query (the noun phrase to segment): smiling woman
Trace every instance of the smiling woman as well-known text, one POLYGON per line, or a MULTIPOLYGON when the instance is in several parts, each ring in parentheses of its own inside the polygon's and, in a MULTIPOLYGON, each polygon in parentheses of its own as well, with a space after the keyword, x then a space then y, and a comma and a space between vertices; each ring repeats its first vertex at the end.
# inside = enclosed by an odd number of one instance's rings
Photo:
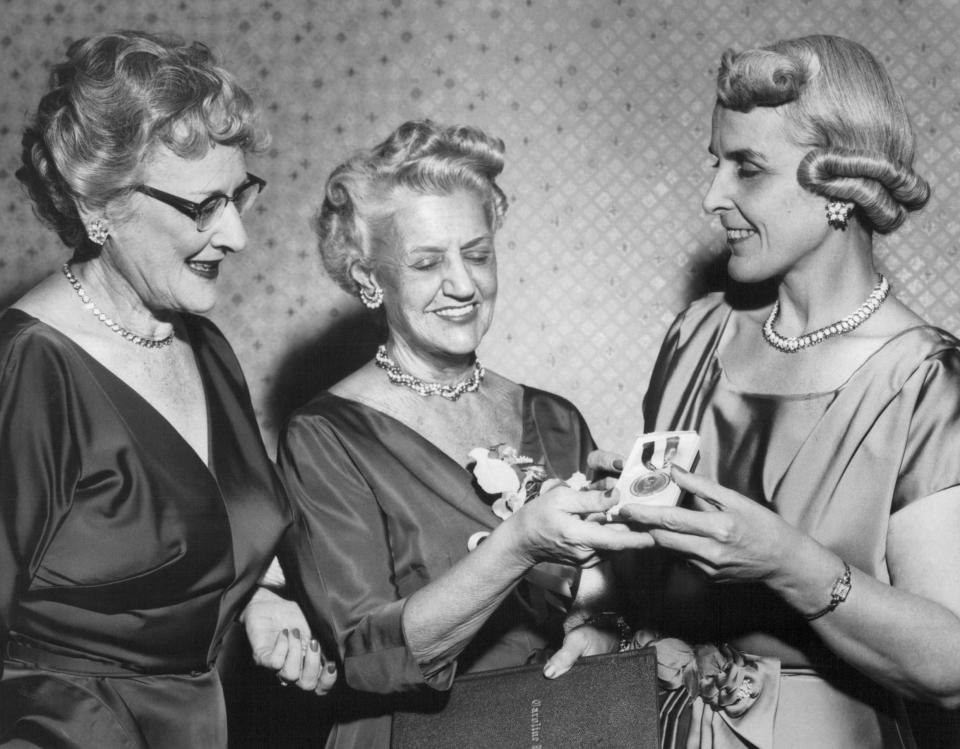
MULTIPOLYGON (((71 259, 0 315, 0 744, 19 747, 225 747, 224 699, 214 663, 227 629, 248 601, 291 517, 284 491, 266 454, 238 362, 218 329, 201 316, 217 303, 220 264, 248 243, 241 216, 265 183, 246 172, 246 157, 266 141, 250 99, 204 45, 138 32, 116 32, 76 41, 52 74, 51 85, 23 139, 23 164, 17 172, 40 214, 73 252, 71 259)), ((321 652, 273 633, 280 650, 294 653, 303 688, 326 690, 333 678, 319 679, 321 652)))
MULTIPOLYGON (((503 166, 503 143, 471 127, 444 127, 425 121, 405 123, 381 144, 343 163, 330 176, 317 223, 323 260, 332 277, 387 321, 387 339, 375 358, 295 413, 281 434, 278 459, 302 521, 293 533, 297 557, 283 560, 314 627, 333 631, 346 683, 329 746, 373 749, 390 746, 392 711, 432 708, 429 690, 448 690, 456 673, 545 661, 547 650, 562 643, 569 594, 581 563, 594 561, 595 550, 648 545, 648 537, 581 519, 581 515, 604 510, 613 501, 598 491, 576 491, 563 485, 544 492, 502 522, 469 469, 475 449, 498 445, 544 468, 547 476, 565 479, 581 469, 593 443, 580 412, 558 396, 518 384, 482 367, 475 352, 491 322, 497 291, 495 236, 507 206, 496 180, 503 166), (525 577, 542 560, 566 563, 553 591, 525 577), (470 552, 478 533, 487 538, 470 552)), ((566 625, 605 650, 620 634, 613 622, 598 629, 578 626, 586 613, 566 625)))
POLYGON ((726 228, 730 276, 742 282, 771 281, 777 296, 752 309, 717 292, 697 301, 678 317, 663 344, 643 405, 645 430, 696 430, 700 437, 699 477, 674 468, 674 479, 689 493, 684 507, 628 506, 623 515, 649 529, 663 553, 657 582, 642 608, 642 625, 705 649, 727 643, 726 694, 707 678, 694 690, 676 682, 665 702, 664 746, 778 747, 852 747, 878 749, 913 747, 902 697, 956 709, 960 699, 960 579, 954 572, 960 563, 960 341, 926 323, 898 299, 874 262, 874 236, 891 232, 926 202, 930 190, 913 166, 915 139, 902 101, 883 67, 861 45, 835 36, 812 36, 722 55, 710 147, 717 168, 702 205, 726 228))

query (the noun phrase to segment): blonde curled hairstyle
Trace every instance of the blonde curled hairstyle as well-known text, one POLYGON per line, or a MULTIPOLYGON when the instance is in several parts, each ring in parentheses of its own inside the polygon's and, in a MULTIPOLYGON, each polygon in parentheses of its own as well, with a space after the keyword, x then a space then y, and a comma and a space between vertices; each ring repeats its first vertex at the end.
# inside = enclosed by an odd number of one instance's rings
POLYGON ((788 136, 799 146, 811 149, 798 167, 797 180, 806 189, 831 200, 851 201, 856 205, 858 217, 867 229, 883 234, 890 233, 901 225, 909 212, 923 208, 930 196, 929 184, 913 170, 915 136, 904 104, 883 67, 862 45, 836 36, 816 35, 796 39, 782 40, 763 48, 737 52, 729 50, 722 57, 717 87, 718 106, 745 113, 756 107, 778 107, 783 112, 788 136))
POLYGON ((405 122, 378 146, 358 153, 334 169, 327 181, 324 198, 315 222, 321 256, 328 275, 349 294, 358 290, 349 270, 356 264, 369 269, 379 247, 393 240, 392 216, 398 208, 397 197, 404 190, 423 195, 447 195, 462 189, 472 191, 482 202, 489 227, 494 231, 499 230, 507 209, 506 197, 495 181, 504 166, 504 143, 478 129, 467 126, 441 126, 429 120, 405 122))

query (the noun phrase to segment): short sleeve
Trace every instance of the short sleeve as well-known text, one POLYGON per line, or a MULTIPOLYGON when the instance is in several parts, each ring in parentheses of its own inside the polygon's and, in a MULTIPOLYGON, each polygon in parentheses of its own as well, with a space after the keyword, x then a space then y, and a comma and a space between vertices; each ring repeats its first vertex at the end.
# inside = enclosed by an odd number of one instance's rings
POLYGON ((18 596, 26 589, 46 546, 46 536, 56 529, 59 520, 69 509, 80 470, 80 461, 74 449, 76 425, 71 418, 72 386, 67 366, 57 347, 43 336, 4 325, 0 332, 0 571, 0 647, 5 640, 15 618, 18 596))
POLYGON ((394 585, 395 573, 385 520, 376 498, 331 425, 318 415, 295 415, 279 437, 278 462, 297 515, 296 524, 287 537, 282 557, 285 571, 310 620, 311 626, 333 634, 347 684, 354 689, 379 693, 407 691, 426 684, 440 690, 449 687, 455 669, 452 664, 427 678, 406 643, 402 625, 403 600, 394 585))
POLYGON ((909 420, 909 428, 893 502, 893 512, 916 500, 960 484, 960 349, 951 347, 942 350, 925 361, 905 384, 893 406, 904 411, 901 418, 909 420))

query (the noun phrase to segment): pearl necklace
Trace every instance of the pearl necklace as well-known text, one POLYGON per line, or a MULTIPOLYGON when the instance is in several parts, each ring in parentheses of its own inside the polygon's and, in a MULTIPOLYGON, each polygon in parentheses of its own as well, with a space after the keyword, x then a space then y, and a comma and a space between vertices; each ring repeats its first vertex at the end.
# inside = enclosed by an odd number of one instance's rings
POLYGON ((62 265, 62 272, 85 306, 92 314, 106 326, 126 340, 148 349, 158 349, 170 345, 174 337, 173 331, 163 338, 151 338, 138 335, 121 326, 100 310, 87 294, 80 282, 71 271, 69 262, 62 265))
POLYGON ((817 344, 830 337, 845 334, 857 328, 878 310, 890 291, 890 284, 881 273, 880 279, 865 302, 854 312, 841 320, 812 332, 798 337, 783 337, 774 330, 773 325, 779 313, 779 299, 774 305, 762 328, 765 341, 774 348, 784 353, 796 353, 803 349, 817 344))
POLYGON ((389 380, 394 384, 406 387, 424 397, 432 395, 438 395, 452 401, 458 400, 463 393, 477 391, 485 375, 485 371, 479 359, 475 359, 472 375, 455 385, 450 385, 433 382, 426 382, 406 372, 386 354, 386 346, 380 345, 376 353, 375 362, 377 367, 385 370, 389 380))

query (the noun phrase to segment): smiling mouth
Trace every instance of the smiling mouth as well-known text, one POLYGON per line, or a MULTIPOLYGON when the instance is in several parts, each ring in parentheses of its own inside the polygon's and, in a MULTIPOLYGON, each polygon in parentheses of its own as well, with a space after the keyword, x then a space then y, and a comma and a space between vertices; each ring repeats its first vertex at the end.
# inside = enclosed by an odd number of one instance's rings
POLYGON ((220 261, 203 261, 191 260, 187 262, 188 268, 196 274, 209 279, 214 279, 218 277, 220 261))
POLYGON ((756 235, 756 231, 751 229, 727 228, 726 231, 727 242, 732 245, 742 242, 756 235))
POLYGON ((473 303, 468 305, 456 307, 448 307, 435 310, 435 314, 445 319, 454 320, 464 319, 472 314, 478 307, 478 303, 473 303))

